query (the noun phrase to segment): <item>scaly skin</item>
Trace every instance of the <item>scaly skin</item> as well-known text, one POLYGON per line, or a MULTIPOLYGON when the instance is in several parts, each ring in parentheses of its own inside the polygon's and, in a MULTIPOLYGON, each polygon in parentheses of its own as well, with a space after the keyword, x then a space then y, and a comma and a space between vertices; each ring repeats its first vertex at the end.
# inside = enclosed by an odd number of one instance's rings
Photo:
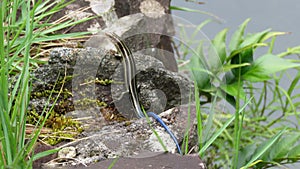
MULTIPOLYGON (((134 59, 131 51, 127 46, 121 39, 120 37, 113 33, 106 33, 106 35, 110 38, 120 54, 122 55, 123 60, 125 75, 125 83, 126 87, 129 92, 134 108, 136 115, 140 118, 145 117, 138 99, 138 95, 137 92, 135 75, 136 69, 134 59)), ((159 123, 160 123, 167 132, 171 137, 175 143, 179 153, 182 154, 180 147, 176 138, 169 128, 168 127, 162 120, 158 115, 153 112, 147 112, 148 117, 152 117, 159 123)))

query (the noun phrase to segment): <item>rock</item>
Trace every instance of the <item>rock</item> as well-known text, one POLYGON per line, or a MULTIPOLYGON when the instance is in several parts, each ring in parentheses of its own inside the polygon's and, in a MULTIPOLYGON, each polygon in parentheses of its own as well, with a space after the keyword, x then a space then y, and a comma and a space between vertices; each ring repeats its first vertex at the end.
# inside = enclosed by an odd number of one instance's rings
MULTIPOLYGON (((197 154, 196 154, 181 156, 175 154, 165 153, 157 153, 153 154, 150 154, 152 155, 147 157, 123 158, 119 158, 102 161, 88 166, 89 169, 108 168, 112 165, 114 169, 162 169, 166 168, 173 169, 206 169, 206 167, 197 154)), ((85 167, 79 166, 75 167, 74 166, 70 167, 63 167, 60 169, 72 169, 70 168, 83 169, 87 167, 85 167)))
MULTIPOLYGON (((105 23, 101 17, 94 17, 96 15, 90 7, 90 2, 86 0, 77 0, 69 4, 64 8, 61 10, 53 14, 54 15, 50 18, 49 23, 53 22, 59 19, 66 17, 66 19, 71 19, 69 20, 77 21, 83 18, 93 17, 95 18, 91 19, 82 23, 78 24, 75 26, 70 27, 60 30, 55 33, 65 33, 80 32, 84 32, 90 30, 90 31, 97 30, 101 29, 101 28, 105 27, 105 23)), ((64 2, 68 3, 72 0, 67 0, 64 2)), ((54 0, 50 0, 54 2, 49 2, 51 3, 55 3, 54 0)))
POLYGON ((172 25, 172 20, 171 15, 165 15, 159 18, 159 19, 147 17, 147 16, 141 13, 137 13, 120 18, 114 22, 108 27, 104 29, 98 34, 91 37, 85 44, 85 46, 97 48, 102 46, 99 45, 107 43, 100 43, 103 38, 103 32, 113 32, 119 35, 124 41, 132 51, 137 51, 140 53, 152 56, 162 61, 167 70, 170 70, 175 72, 178 70, 176 61, 174 57, 172 45, 171 47, 170 42, 170 38, 174 33, 172 25))
MULTIPOLYGON (((165 131, 150 118, 149 122, 145 119, 134 119, 133 108, 124 84, 124 74, 120 56, 114 51, 109 50, 113 45, 105 47, 100 44, 110 44, 100 33, 86 42, 86 46, 91 46, 84 49, 58 48, 52 50, 48 64, 41 67, 34 72, 32 87, 32 97, 30 103, 30 112, 41 113, 46 105, 48 109, 54 104, 54 111, 69 116, 80 119, 85 129, 76 141, 63 145, 60 154, 64 154, 68 160, 60 161, 66 165, 85 165, 110 158, 138 156, 131 159, 125 158, 122 164, 117 162, 116 166, 126 167, 123 163, 136 163, 136 158, 141 157, 141 153, 145 153, 149 156, 153 152, 161 152, 165 151, 159 143, 153 131, 155 130, 167 146, 169 152, 176 152, 176 146, 165 131), (52 98, 47 106, 50 93, 54 99, 61 92, 56 104, 52 98), (132 121, 120 122, 119 115, 132 121), (66 151, 71 153, 62 153, 66 151)), ((78 0, 71 4, 51 18, 52 21, 66 15, 71 19, 77 20, 84 17, 97 15, 101 16, 61 32, 67 33, 89 31, 113 31, 120 35, 133 52, 138 72, 136 76, 140 101, 146 110, 153 111, 157 113, 189 102, 190 91, 194 91, 193 85, 189 80, 177 73, 177 65, 174 56, 170 38, 174 33, 172 19, 169 15, 170 0, 139 0, 135 1, 111 0, 106 1, 92 0, 78 0), (84 11, 80 12, 74 12, 83 7, 92 7, 84 11), (100 3, 101 9, 98 8, 100 3)), ((197 145, 197 139, 194 123, 187 127, 187 111, 182 111, 178 107, 162 113, 162 118, 171 129, 181 143, 186 129, 190 130, 189 142, 192 146, 197 145)), ((145 157, 141 166, 161 166, 180 165, 185 161, 192 159, 189 164, 193 166, 203 167, 203 163, 195 156, 181 156, 165 154, 161 156, 145 157)), ((104 161, 104 166, 112 161, 104 161)), ((191 120, 196 118, 192 115, 191 120)), ((138 169, 140 164, 136 164, 138 169)))
MULTIPOLYGON (((106 159, 110 159, 122 157, 140 158, 140 159, 144 158, 148 159, 149 156, 152 156, 153 152, 163 152, 165 151, 158 141, 156 136, 154 135, 153 130, 155 130, 158 134, 163 143, 168 147, 167 151, 176 153, 175 146, 169 135, 165 132, 163 128, 150 118, 149 122, 145 119, 133 120, 129 122, 115 123, 107 126, 103 126, 101 130, 94 130, 84 131, 82 134, 82 138, 62 146, 75 147, 77 153, 75 157, 65 162, 65 165, 79 165, 81 164, 88 165, 97 161, 102 161, 106 159)), ((162 119, 166 122, 177 138, 180 143, 182 142, 184 133, 189 129, 189 139, 190 143, 197 143, 196 128, 192 121, 192 126, 187 126, 187 111, 183 112, 179 107, 170 110, 163 113, 162 119)), ((180 160, 189 158, 185 156, 181 157, 176 155, 170 157, 180 160)), ((157 163, 148 161, 149 165, 155 166, 157 163)), ((166 162, 162 162, 162 165, 170 164, 170 161, 166 162)), ((195 119, 195 114, 191 114, 191 119, 195 119)), ((198 163, 202 163, 198 157, 198 163)), ((141 163, 146 163, 143 159, 141 163)), ((49 166, 53 166, 50 162, 49 166)), ((140 166, 138 165, 133 167, 140 166)))
MULTIPOLYGON (((53 159, 57 157, 57 154, 52 154, 48 155, 44 157, 38 159, 33 162, 33 169, 40 169, 43 165, 46 162, 51 161, 49 160, 53 159)), ((53 146, 46 145, 42 143, 38 142, 35 145, 34 154, 36 154, 49 150, 56 148, 53 146)))
MULTIPOLYGON (((132 51, 138 51, 156 58, 163 62, 166 69, 176 72, 178 70, 175 58, 174 59, 173 49, 170 38, 174 33, 173 23, 169 8, 170 1, 160 0, 151 0, 125 1, 116 0, 115 2, 107 1, 106 4, 110 4, 112 6, 104 14, 102 9, 100 13, 98 9, 93 10, 105 20, 106 28, 102 31, 108 31, 117 33, 121 37, 123 38, 126 43, 130 47, 132 51)), ((85 46, 93 47, 99 43, 93 43, 99 41, 99 36, 102 37, 101 33, 92 37, 86 42, 85 46)), ((97 0, 91 0, 91 4, 97 4, 103 8, 108 9, 106 5, 99 5, 104 2, 97 0)))
MULTIPOLYGON (((56 83, 56 91, 64 85, 63 91, 68 91, 70 94, 66 97, 61 97, 57 103, 57 111, 64 100, 68 100, 73 110, 63 112, 75 118, 86 118, 93 122, 89 124, 82 123, 85 125, 85 130, 81 135, 82 139, 66 145, 75 147, 76 153, 74 164, 82 163, 87 164, 109 158, 122 157, 126 157, 138 154, 142 151, 151 152, 160 152, 165 151, 159 143, 150 126, 146 119, 141 119, 122 122, 106 122, 100 110, 115 106, 123 116, 129 118, 133 116, 132 104, 127 94, 123 83, 123 68, 120 58, 115 52, 91 48, 84 49, 56 48, 51 53, 48 65, 42 67, 35 71, 35 81, 33 81, 33 93, 40 92, 45 89, 51 90, 56 83), (102 79, 114 80, 114 82, 105 84, 98 82, 102 79), (107 106, 102 106, 96 103, 107 101, 107 106), (86 100, 90 100, 87 105, 81 104, 86 100), (103 86, 109 88, 104 90, 103 86), (120 97, 121 92, 125 93, 120 97)), ((137 75, 138 90, 140 94, 140 101, 145 107, 158 113, 166 109, 188 103, 190 94, 190 88, 193 92, 193 84, 187 79, 176 73, 164 69, 163 64, 158 60, 150 56, 138 54, 134 54, 135 59, 138 72, 137 75)), ((162 118, 169 126, 180 142, 187 128, 191 130, 191 135, 189 140, 195 142, 195 126, 186 126, 187 122, 187 111, 182 112, 178 109, 173 109, 164 113, 162 118)), ((176 152, 176 147, 169 135, 165 133, 164 129, 150 118, 150 123, 154 130, 156 130, 164 143, 168 143, 167 147, 169 152, 176 152)), ((34 101, 38 103, 39 96, 34 101)), ((190 119, 196 119, 192 115, 190 119)))
MULTIPOLYGON (((161 60, 166 68, 167 69, 174 72, 178 71, 177 64, 173 52, 172 42, 170 36, 174 35, 174 31, 172 19, 170 15, 170 0, 139 0, 133 1, 125 0, 77 0, 67 6, 60 11, 56 13, 50 18, 50 22, 53 22, 63 17, 76 21, 83 18, 95 17, 87 21, 59 31, 57 32, 62 33, 85 32, 87 31, 94 34, 100 31, 107 30, 113 31, 126 40, 126 42, 133 51, 139 51, 161 60), (139 17, 137 20, 137 15, 142 16, 142 21, 139 17), (137 34, 141 34, 138 37, 137 34)), ((99 35, 94 35, 97 37, 92 37, 91 42, 87 42, 85 46, 98 48, 98 46, 94 46, 94 42, 98 41, 97 36, 99 35)))
POLYGON ((158 49, 158 52, 164 51, 163 55, 157 55, 156 51, 149 50, 143 51, 152 56, 162 61, 167 70, 174 71, 174 72, 178 71, 176 61, 173 52, 172 41, 170 36, 174 35, 174 31, 172 19, 170 15, 170 0, 137 0, 133 1, 127 0, 115 0, 115 10, 120 20, 126 16, 135 18, 135 14, 143 14, 143 24, 132 25, 131 30, 125 31, 123 25, 118 23, 117 19, 114 24, 116 26, 110 26, 106 29, 110 30, 114 27, 118 28, 119 35, 124 39, 128 38, 127 44, 130 44, 131 49, 134 51, 141 51, 146 49, 150 49, 149 44, 153 48, 158 49), (139 34, 141 36, 132 36, 139 34))
POLYGON ((76 151, 75 147, 69 146, 71 147, 65 147, 59 150, 58 153, 58 158, 72 158, 76 157, 76 151))
MULTIPOLYGON (((49 64, 37 69, 34 73, 33 91, 32 92, 35 96, 31 102, 31 107, 38 112, 41 112, 48 98, 48 94, 43 97, 36 96, 46 90, 50 92, 54 86, 56 91, 60 90, 62 83, 64 87, 63 90, 67 94, 62 94, 58 100, 57 105, 55 109, 63 114, 74 110, 75 109, 79 110, 84 109, 101 107, 100 103, 113 104, 122 112, 125 117, 132 117, 132 106, 124 84, 123 71, 123 66, 119 57, 112 51, 91 48, 83 49, 57 48, 52 51, 49 60, 49 64), (109 80, 115 81, 115 83, 110 83, 109 80), (109 84, 103 84, 105 80, 109 84), (122 98, 122 93, 125 93, 122 98), (104 86, 106 89, 102 90, 104 86), (103 82, 101 85, 101 79, 103 82), (87 103, 83 105, 86 101, 87 103)), ((176 106, 187 103, 190 95, 190 88, 193 92, 193 85, 189 80, 178 74, 164 69, 163 64, 158 60, 152 57, 145 55, 135 54, 134 57, 136 61, 137 71, 137 78, 138 90, 140 94, 140 100, 146 109, 156 112, 161 112, 176 106)))

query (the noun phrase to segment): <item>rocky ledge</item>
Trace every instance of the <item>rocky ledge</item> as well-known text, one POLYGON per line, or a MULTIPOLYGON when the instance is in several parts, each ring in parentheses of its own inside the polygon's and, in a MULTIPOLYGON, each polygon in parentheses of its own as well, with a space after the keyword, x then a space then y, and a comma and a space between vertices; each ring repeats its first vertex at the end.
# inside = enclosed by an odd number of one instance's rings
MULTIPOLYGON (((114 50, 108 50, 89 48, 83 49, 61 48, 57 48, 52 50, 49 60, 49 63, 38 69, 34 73, 32 92, 34 96, 30 103, 31 109, 40 114, 49 96, 50 95, 44 94, 46 90, 50 91, 54 91, 52 97, 58 97, 57 102, 51 102, 47 107, 54 106, 55 111, 66 116, 69 116, 80 121, 83 127, 83 131, 75 140, 59 145, 61 149, 58 154, 58 157, 47 163, 47 166, 52 166, 87 165, 92 163, 110 158, 138 156, 142 153, 159 152, 169 151, 170 152, 176 152, 176 147, 169 135, 165 132, 163 128, 152 119, 138 119, 134 116, 131 102, 123 82, 124 78, 122 62, 120 57, 114 50), (159 142, 157 135, 158 135, 165 147, 159 142), (62 91, 59 96, 57 91, 62 91)), ((134 54, 137 68, 137 86, 139 93, 141 104, 147 109, 158 113, 163 112, 160 115, 182 144, 184 133, 189 130, 189 145, 194 146, 197 142, 193 120, 188 127, 189 122, 187 106, 179 106, 189 103, 190 91, 193 91, 193 85, 189 80, 177 73, 166 70, 160 61, 150 56, 138 54, 134 54)), ((190 119, 195 119, 194 115, 191 115, 190 119)))

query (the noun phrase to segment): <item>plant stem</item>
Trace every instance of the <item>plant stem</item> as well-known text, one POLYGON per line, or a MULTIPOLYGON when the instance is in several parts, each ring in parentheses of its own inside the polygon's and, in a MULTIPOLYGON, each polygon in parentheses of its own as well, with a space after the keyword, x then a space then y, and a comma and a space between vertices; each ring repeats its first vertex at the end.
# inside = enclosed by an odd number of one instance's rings
MULTIPOLYGON (((239 67, 238 70, 238 84, 237 88, 238 88, 236 100, 236 105, 235 110, 236 108, 235 115, 234 132, 234 153, 233 162, 231 167, 232 169, 236 169, 238 164, 238 154, 239 150, 240 134, 239 135, 240 127, 240 116, 239 112, 240 108, 240 101, 241 77, 241 67, 239 67)), ((239 64, 241 64, 241 57, 239 57, 239 64)))

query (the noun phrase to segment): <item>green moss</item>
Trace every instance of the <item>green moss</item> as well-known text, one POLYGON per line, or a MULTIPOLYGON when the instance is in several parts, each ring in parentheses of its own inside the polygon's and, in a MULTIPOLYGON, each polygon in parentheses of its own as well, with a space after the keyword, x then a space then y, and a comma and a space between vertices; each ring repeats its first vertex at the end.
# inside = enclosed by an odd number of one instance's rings
POLYGON ((112 83, 114 81, 112 80, 106 79, 102 80, 102 78, 100 81, 97 77, 95 80, 95 83, 103 85, 108 85, 112 83))
MULTIPOLYGON (((53 110, 49 113, 49 115, 44 126, 45 128, 49 128, 53 131, 51 133, 47 133, 43 140, 44 141, 49 144, 54 145, 61 142, 62 141, 72 139, 82 132, 83 130, 82 126, 81 126, 80 122, 77 121, 69 117, 64 116, 61 112, 57 112, 53 110)), ((27 118, 27 123, 35 125, 38 121, 43 121, 45 117, 40 115, 33 106, 29 112, 28 111, 27 118)))
POLYGON ((108 85, 114 82, 112 81, 114 80, 106 79, 100 79, 97 78, 93 79, 86 79, 83 84, 80 85, 96 84, 104 85, 108 85))
MULTIPOLYGON (((72 98, 73 96, 69 89, 65 86, 61 94, 59 90, 62 84, 73 79, 74 76, 67 76, 63 79, 59 79, 57 83, 54 91, 50 90, 38 91, 31 93, 31 98, 38 100, 37 105, 31 104, 31 108, 27 115, 27 123, 35 125, 39 121, 43 121, 45 117, 41 116, 42 108, 39 104, 47 101, 51 95, 50 104, 46 108, 46 112, 50 109, 51 105, 55 102, 56 98, 59 97, 53 109, 50 113, 45 123, 44 127, 49 128, 53 131, 44 135, 43 140, 49 144, 55 145, 61 142, 61 141, 73 139, 80 133, 84 130, 83 129, 78 121, 74 120, 70 117, 63 116, 67 113, 74 110, 74 105, 76 105, 76 108, 82 109, 86 109, 92 107, 90 106, 106 107, 107 104, 96 99, 92 99, 86 98, 73 102, 72 98)), ((108 85, 112 83, 112 80, 107 79, 101 80, 97 79, 91 79, 84 82, 83 85, 95 84, 104 85, 108 85)))
MULTIPOLYGON (((49 90, 43 90, 45 91, 32 92, 31 94, 31 98, 36 98, 49 97, 51 94, 52 92, 52 95, 59 94, 59 91, 53 90, 55 91, 49 90)), ((72 96, 72 94, 68 89, 64 89, 62 93, 61 92, 61 97, 62 95, 64 99, 66 99, 72 96)))
POLYGON ((34 124, 39 121, 40 116, 33 107, 32 110, 27 113, 27 118, 26 119, 28 124, 34 124))
POLYGON ((104 102, 102 102, 96 99, 91 99, 86 98, 79 100, 75 101, 76 107, 80 109, 85 109, 95 105, 99 107, 105 107, 108 105, 104 102))
MULTIPOLYGON (((58 144, 62 141, 72 139, 82 132, 83 130, 82 126, 81 126, 80 122, 79 122, 75 120, 70 117, 67 117, 58 113, 54 111, 51 111, 49 116, 45 123, 44 127, 52 129, 52 132, 47 134, 43 140, 44 141, 49 144, 54 145, 58 144)), ((41 116, 35 111, 33 110, 29 112, 29 114, 27 120, 28 123, 34 124, 40 119, 42 122, 45 118, 41 116)))
POLYGON ((45 128, 46 127, 52 128, 53 132, 50 136, 52 136, 47 138, 45 140, 48 144, 54 145, 64 140, 68 139, 72 139, 84 130, 83 129, 81 126, 80 122, 74 120, 70 117, 65 117, 67 116, 56 114, 58 113, 52 112, 54 113, 51 113, 47 120, 45 124, 45 128))

